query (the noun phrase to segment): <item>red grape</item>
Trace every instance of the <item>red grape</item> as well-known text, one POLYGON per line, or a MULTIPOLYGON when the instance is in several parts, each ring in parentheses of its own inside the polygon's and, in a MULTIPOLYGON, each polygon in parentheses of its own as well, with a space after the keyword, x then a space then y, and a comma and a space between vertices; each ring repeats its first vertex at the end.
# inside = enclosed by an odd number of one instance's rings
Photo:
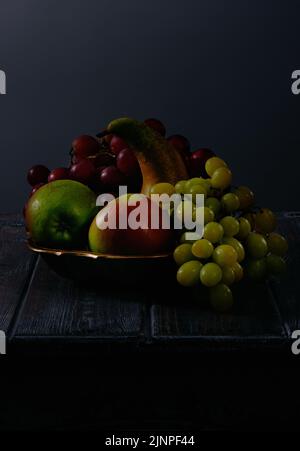
POLYGON ((75 139, 72 144, 73 153, 78 157, 85 158, 89 156, 97 154, 99 150, 99 144, 97 140, 93 137, 88 135, 82 135, 75 139))
POLYGON ((116 188, 120 185, 124 185, 125 181, 125 177, 124 176, 119 170, 119 169, 114 166, 109 166, 107 167, 101 171, 100 178, 102 185, 106 188, 112 189, 116 188))
POLYGON ((185 163, 186 167, 189 173, 190 163, 190 144, 188 140, 184 136, 180 135, 173 135, 168 138, 168 140, 170 143, 180 154, 185 163))
POLYGON ((103 186, 101 180, 101 172, 107 167, 105 166, 101 166, 103 167, 96 168, 92 181, 89 184, 90 188, 96 192, 97 193, 98 193, 102 192, 104 187, 103 186))
POLYGON ((113 136, 111 140, 110 141, 110 148, 112 152, 116 155, 122 150, 128 147, 126 143, 120 138, 117 136, 113 136))
POLYGON ((114 164, 114 162, 115 158, 111 155, 107 153, 101 152, 99 152, 96 156, 95 158, 91 158, 90 160, 94 165, 97 168, 105 166, 106 167, 114 164))
POLYGON ((117 159, 117 167, 121 172, 127 176, 131 176, 136 175, 139 169, 139 164, 135 155, 133 151, 132 150, 127 148, 128 149, 124 149, 118 154, 117 159))
POLYGON ((166 134, 166 129, 163 123, 159 120, 155 118, 148 118, 150 119, 146 119, 144 122, 147 126, 151 128, 160 134, 160 135, 165 136, 166 134))
POLYGON ((40 184, 35 185, 32 189, 29 196, 30 197, 40 188, 45 185, 44 183, 40 183, 40 184))
POLYGON ((70 177, 70 173, 68 168, 60 167, 62 168, 57 168, 51 171, 51 172, 48 177, 48 182, 51 182, 57 180, 69 179, 70 177))
POLYGON ((190 144, 188 140, 188 139, 181 135, 177 134, 178 135, 173 135, 167 138, 167 139, 171 144, 174 147, 179 151, 186 154, 190 155, 190 144))
POLYGON ((205 164, 208 159, 214 156, 215 156, 214 152, 209 149, 203 148, 195 151, 191 154, 190 159, 190 176, 193 177, 201 176, 204 177, 208 177, 208 176, 205 170, 205 164))
POLYGON ((87 159, 73 154, 71 154, 71 165, 72 165, 76 164, 85 159, 87 159))
POLYGON ((84 184, 88 184, 88 183, 92 182, 93 178, 95 174, 95 168, 93 164, 88 160, 82 160, 77 163, 71 166, 70 171, 70 178, 71 178, 84 184))
POLYGON ((107 166, 101 166, 97 168, 96 171, 96 176, 99 175, 99 178, 101 173, 107 166))
POLYGON ((34 165, 28 172, 27 177, 28 183, 32 186, 38 185, 38 184, 47 182, 48 176, 50 172, 48 168, 42 165, 34 165))

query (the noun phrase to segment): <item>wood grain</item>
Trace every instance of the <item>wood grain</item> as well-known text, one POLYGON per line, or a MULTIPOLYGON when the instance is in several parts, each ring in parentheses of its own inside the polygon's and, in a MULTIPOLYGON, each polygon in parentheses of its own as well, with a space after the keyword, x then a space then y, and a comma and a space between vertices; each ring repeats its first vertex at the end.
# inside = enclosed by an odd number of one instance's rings
POLYGON ((144 337, 144 330, 145 310, 141 293, 137 293, 133 288, 124 290, 116 282, 115 286, 104 286, 94 287, 78 283, 62 278, 48 268, 44 261, 40 260, 28 294, 27 300, 16 331, 16 335, 31 337, 62 337, 66 340, 72 338, 85 339, 89 340, 95 338, 120 340, 144 337))
POLYGON ((234 341, 242 347, 247 341, 249 345, 272 340, 277 344, 284 340, 285 336, 279 315, 271 293, 266 285, 256 286, 252 284, 237 286, 234 294, 235 300, 235 308, 231 314, 215 314, 208 304, 207 292, 197 290, 188 292, 174 287, 173 291, 169 293, 170 297, 169 305, 164 305, 158 298, 151 311, 152 321, 152 335, 159 340, 193 340, 197 342, 202 341, 207 348, 215 346, 219 342, 232 346, 234 341))
POLYGON ((25 241, 25 235, 23 227, 6 225, 0 222, 0 329, 8 333, 8 331, 22 297, 24 295, 32 273, 36 259, 34 255, 28 251, 25 241))
POLYGON ((0 214, 0 225, 20 226, 23 226, 24 224, 24 220, 22 215, 20 214, 9 213, 7 214, 0 214))
POLYGON ((25 301, 20 307, 19 302, 27 286, 34 262, 34 256, 28 253, 23 240, 24 236, 23 228, 7 225, 10 220, 15 225, 20 219, 4 216, 0 217, 1 235, 0 265, 1 271, 1 284, 0 325, 5 331, 13 319, 15 336, 18 340, 27 339, 32 341, 57 340, 90 343, 101 341, 117 342, 124 341, 148 344, 160 342, 168 346, 173 342, 184 342, 195 343, 197 348, 201 342, 206 350, 222 342, 228 349, 234 345, 241 348, 247 344, 255 347, 258 343, 267 348, 271 345, 279 345, 284 342, 292 330, 300 328, 300 305, 298 293, 297 273, 300 261, 300 222, 299 215, 282 214, 279 218, 279 228, 287 237, 290 243, 288 274, 280 281, 272 281, 271 286, 243 285, 235 288, 235 309, 231 314, 217 315, 207 305, 207 296, 198 290, 191 291, 180 288, 176 283, 158 289, 150 285, 139 289, 135 285, 131 288, 114 285, 94 287, 62 278, 56 274, 40 259, 25 301))
POLYGON ((300 330, 300 299, 299 280, 300 258, 300 212, 282 214, 279 218, 278 230, 286 237, 289 243, 289 249, 287 261, 287 272, 283 277, 272 280, 271 286, 279 308, 288 336, 290 336, 293 330, 300 330))

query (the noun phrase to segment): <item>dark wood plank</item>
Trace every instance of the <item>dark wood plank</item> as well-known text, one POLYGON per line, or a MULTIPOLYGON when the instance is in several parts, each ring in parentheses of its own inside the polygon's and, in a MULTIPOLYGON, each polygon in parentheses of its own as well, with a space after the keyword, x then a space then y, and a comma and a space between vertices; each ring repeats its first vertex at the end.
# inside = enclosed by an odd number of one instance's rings
POLYGON ((25 241, 25 235, 23 227, 12 226, 0 223, 0 330, 8 332, 12 321, 22 297, 24 295, 31 276, 36 258, 27 248, 25 241))
POLYGON ((0 214, 0 225, 23 226, 24 224, 24 220, 22 214, 14 213, 9 213, 7 214, 0 214))
POLYGON ((157 303, 152 308, 152 335, 159 340, 170 339, 196 341, 202 340, 205 345, 213 345, 219 342, 227 343, 234 342, 244 342, 248 340, 249 344, 272 339, 277 342, 284 340, 284 332, 276 306, 267 285, 256 286, 252 284, 235 288, 235 308, 231 314, 215 314, 208 305, 207 292, 198 290, 189 291, 176 287, 169 293, 170 299, 169 305, 163 305, 157 298, 157 303))
POLYGON ((152 308, 152 334, 158 340, 171 339, 195 340, 215 343, 219 341, 238 342, 266 342, 283 343, 293 330, 300 329, 300 294, 298 278, 298 273, 300 265, 300 212, 291 212, 278 214, 278 230, 285 235, 289 241, 290 247, 288 258, 288 273, 281 279, 274 279, 266 286, 248 285, 247 289, 241 285, 235 296, 236 300, 236 305, 232 314, 222 315, 216 315, 209 309, 205 309, 199 295, 192 294, 178 288, 178 287, 168 294, 172 301, 169 305, 163 305, 158 298, 156 304, 152 308), (186 306, 181 302, 186 299, 186 306))
POLYGON ((288 269, 286 274, 280 279, 274 279, 272 282, 271 287, 277 302, 288 336, 290 336, 293 330, 300 330, 300 295, 299 280, 300 258, 300 212, 292 212, 288 213, 284 213, 279 216, 279 231, 289 240, 289 249, 287 261, 288 269))
POLYGON ((93 287, 60 277, 48 267, 44 261, 40 260, 28 294, 27 300, 14 335, 25 338, 36 337, 36 341, 46 338, 63 338, 64 342, 71 340, 86 341, 101 340, 139 340, 144 336, 145 316, 145 306, 141 294, 134 289, 125 289, 118 285, 93 287))

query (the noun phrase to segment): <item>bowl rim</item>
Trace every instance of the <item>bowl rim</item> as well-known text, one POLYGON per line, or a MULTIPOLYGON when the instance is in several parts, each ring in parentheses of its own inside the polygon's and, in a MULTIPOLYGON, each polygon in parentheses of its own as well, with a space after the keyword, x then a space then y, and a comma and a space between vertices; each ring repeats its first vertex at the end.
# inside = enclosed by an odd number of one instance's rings
POLYGON ((166 253, 151 255, 123 255, 100 253, 94 253, 90 251, 86 250, 66 249, 61 249, 49 248, 37 245, 28 238, 27 243, 28 248, 32 251, 41 254, 46 254, 58 256, 67 255, 90 258, 95 260, 100 259, 117 260, 126 260, 157 259, 165 259, 171 257, 172 253, 166 253))

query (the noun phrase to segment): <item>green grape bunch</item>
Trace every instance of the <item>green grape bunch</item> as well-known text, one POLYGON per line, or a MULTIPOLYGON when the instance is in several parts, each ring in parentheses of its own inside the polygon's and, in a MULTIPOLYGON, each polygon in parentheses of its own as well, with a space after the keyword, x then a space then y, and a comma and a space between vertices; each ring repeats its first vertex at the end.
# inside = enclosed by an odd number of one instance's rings
MULTIPOLYGON (((252 283, 257 282, 261 283, 271 276, 278 276, 286 271, 286 257, 288 249, 288 244, 286 239, 276 231, 277 222, 275 214, 269 208, 262 208, 258 209, 254 207, 255 198, 251 189, 246 186, 232 187, 232 173, 225 161, 215 156, 207 160, 205 166, 207 178, 201 176, 179 181, 173 188, 170 184, 158 184, 152 188, 152 192, 163 194, 177 193, 181 195, 190 194, 194 203, 196 194, 202 194, 204 198, 203 216, 204 220, 204 231, 203 236, 190 242, 187 238, 187 231, 183 230, 173 254, 174 259, 178 267, 177 274, 177 280, 179 284, 187 288, 204 286, 207 290, 211 306, 216 312, 223 313, 231 311, 234 304, 232 286, 247 278, 252 283)), ((203 291, 199 289, 199 297, 203 291)))

